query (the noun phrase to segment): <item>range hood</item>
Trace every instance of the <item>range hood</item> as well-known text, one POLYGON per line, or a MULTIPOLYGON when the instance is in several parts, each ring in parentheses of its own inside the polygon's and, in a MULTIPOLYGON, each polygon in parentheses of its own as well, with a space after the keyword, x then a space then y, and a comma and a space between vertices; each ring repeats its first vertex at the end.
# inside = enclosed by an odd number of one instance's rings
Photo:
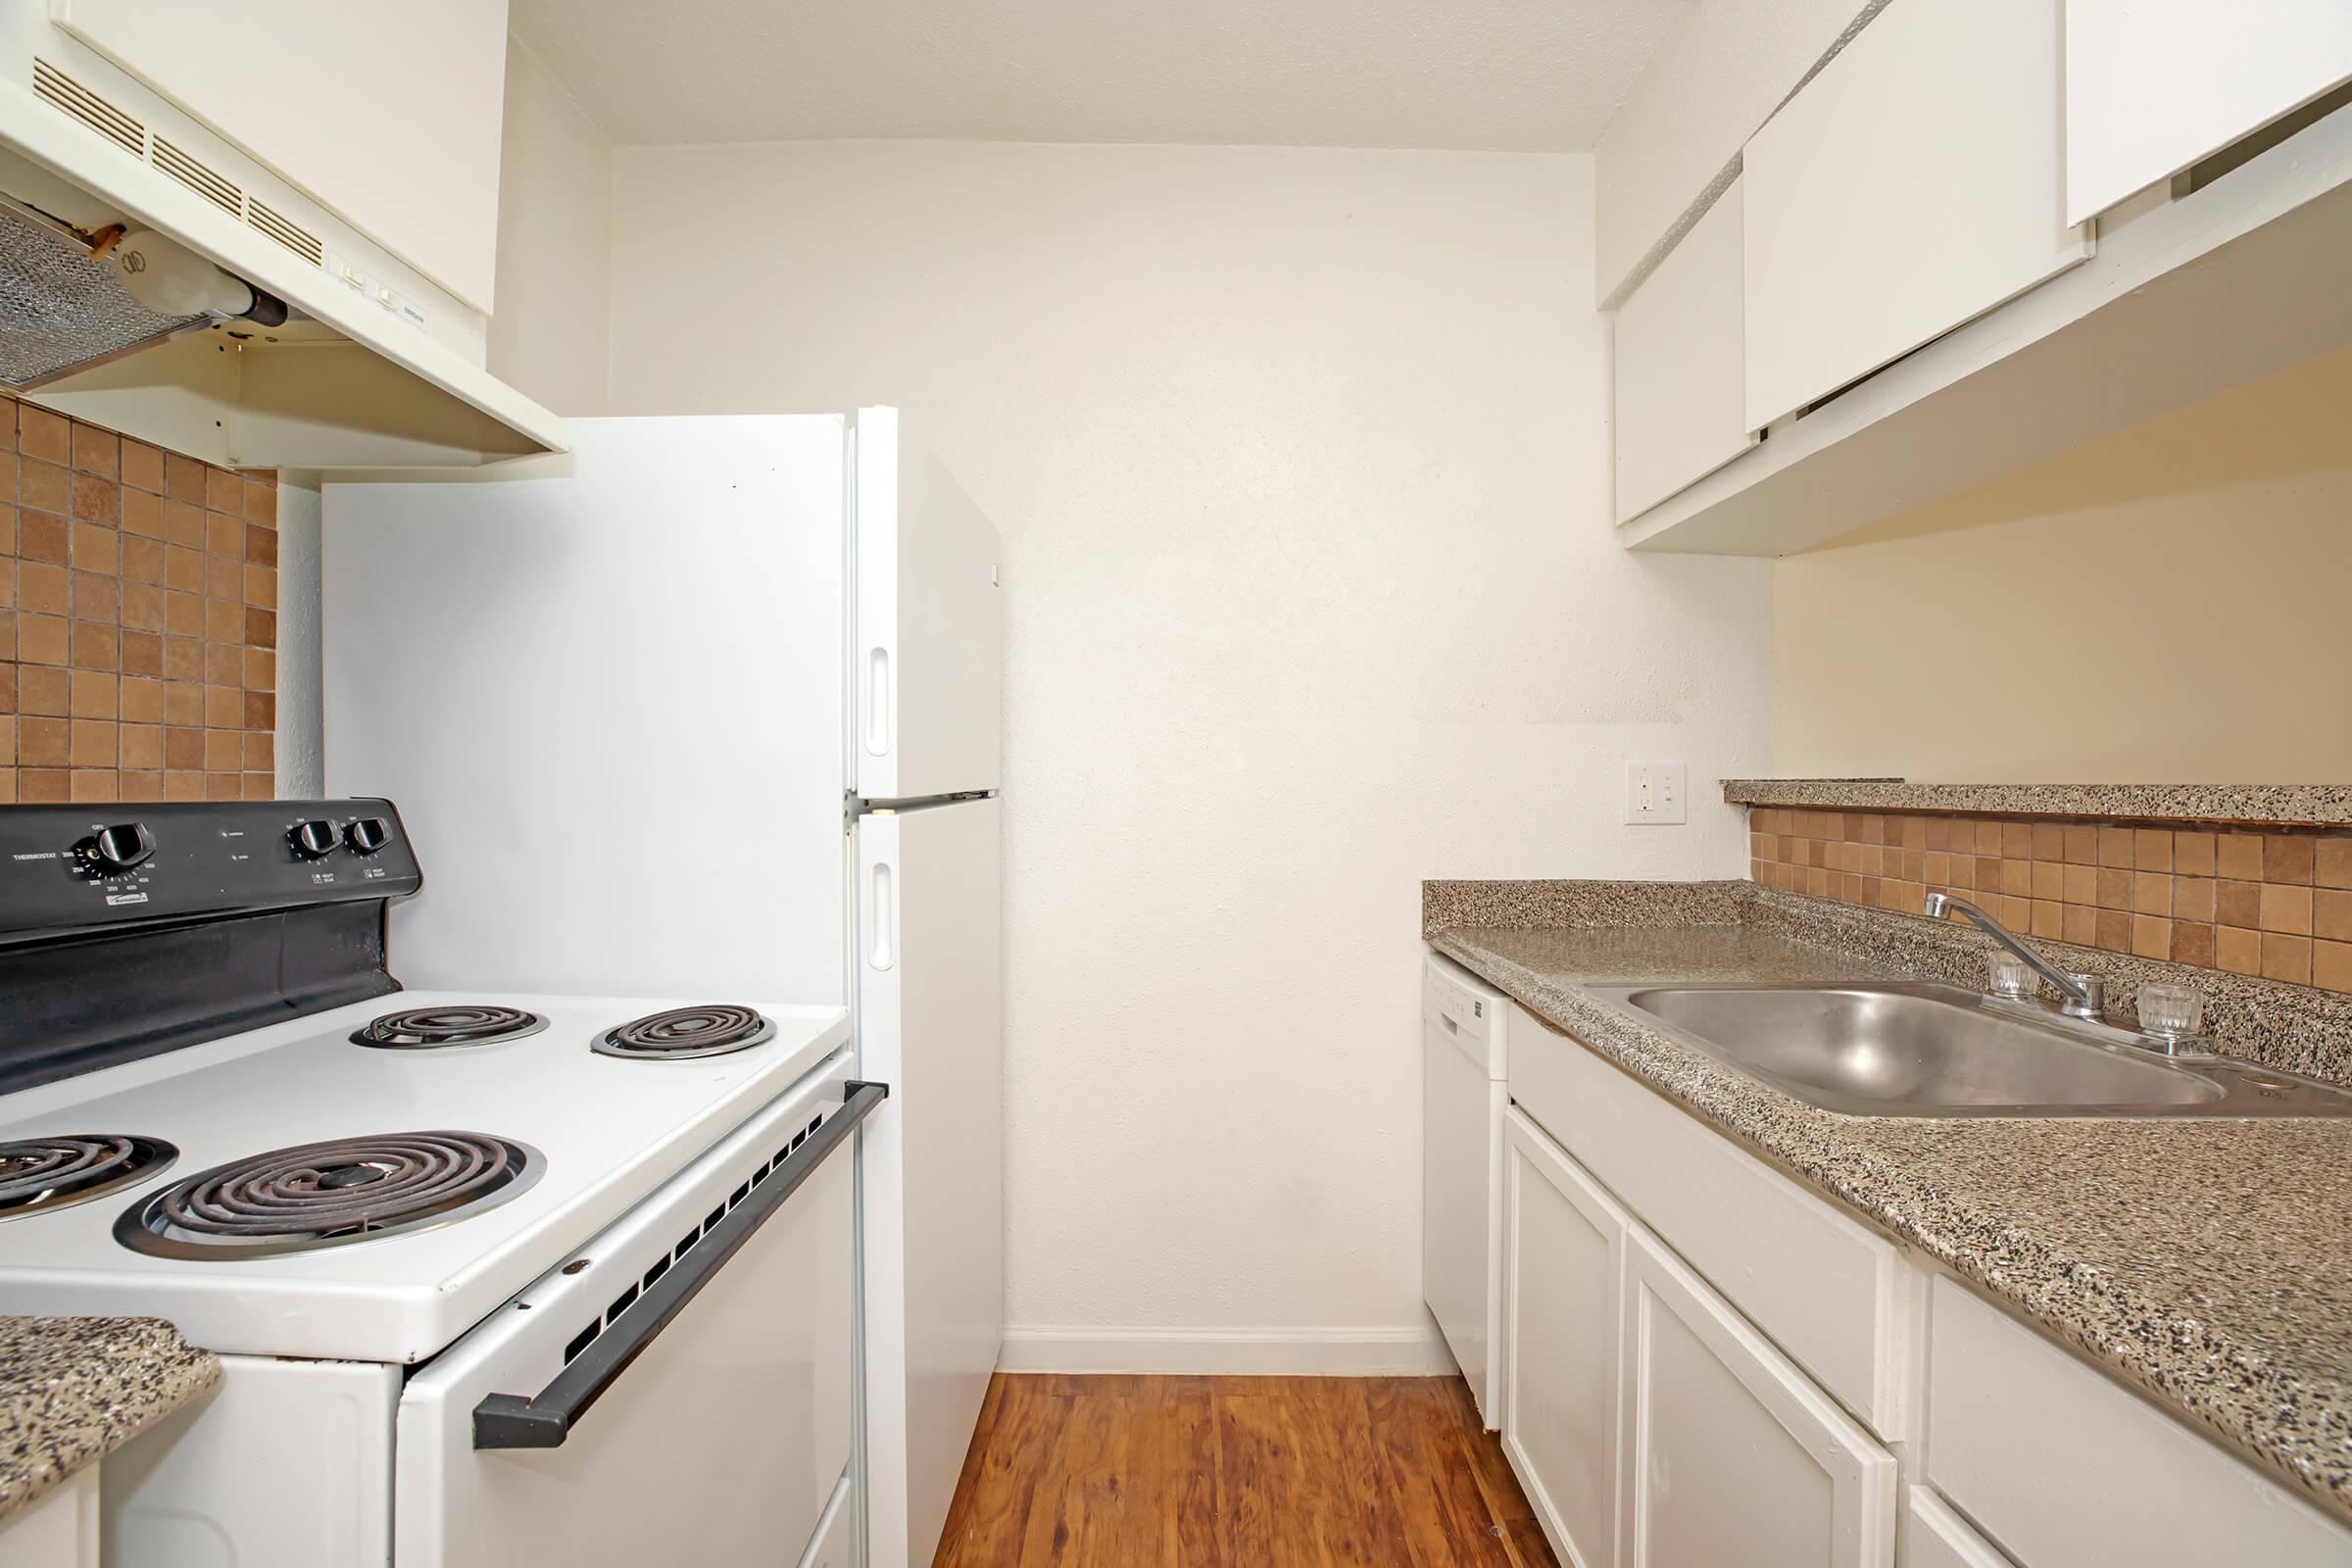
POLYGON ((332 470, 467 466, 569 449, 562 420, 481 368, 487 319, 170 102, 47 22, 44 7, 11 2, 0 25, 0 381, 26 400, 223 466, 332 470))

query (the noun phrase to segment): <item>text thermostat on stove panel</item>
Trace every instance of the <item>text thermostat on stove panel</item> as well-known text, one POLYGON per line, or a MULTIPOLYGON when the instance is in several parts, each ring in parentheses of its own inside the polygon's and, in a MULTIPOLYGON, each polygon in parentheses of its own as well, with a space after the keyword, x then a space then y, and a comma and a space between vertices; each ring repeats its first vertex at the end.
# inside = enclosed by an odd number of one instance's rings
POLYGON ((12 905, 50 930, 104 926, 275 902, 294 904, 400 897, 420 885, 419 870, 390 802, 258 802, 224 812, 220 805, 169 803, 20 807, 0 812, 0 870, 12 905))

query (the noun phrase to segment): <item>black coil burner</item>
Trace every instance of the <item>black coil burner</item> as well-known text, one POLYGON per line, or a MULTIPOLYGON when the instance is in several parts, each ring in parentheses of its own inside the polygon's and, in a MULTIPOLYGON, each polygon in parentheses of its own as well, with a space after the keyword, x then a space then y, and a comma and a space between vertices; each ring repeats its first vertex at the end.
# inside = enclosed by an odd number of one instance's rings
POLYGON ((430 1050, 500 1043, 537 1034, 548 1026, 545 1017, 517 1008, 492 1004, 461 1004, 409 1009, 379 1016, 349 1037, 353 1043, 382 1050, 430 1050))
POLYGON ((422 1131, 375 1135, 296 1146, 217 1166, 173 1184, 124 1211, 114 1227, 118 1240, 138 1250, 171 1257, 238 1258, 341 1246, 442 1224, 504 1202, 535 1183, 545 1163, 527 1145, 464 1131, 422 1131))
POLYGON ((110 1135, 69 1135, 0 1144, 0 1219, 52 1210, 100 1197, 126 1184, 161 1173, 177 1157, 178 1150, 168 1142, 144 1137, 110 1135))
POLYGON ((708 1004, 664 1010, 608 1030, 596 1038, 592 1048, 600 1054, 633 1059, 687 1059, 723 1054, 760 1045, 775 1035, 775 1024, 753 1008, 730 1004, 708 1004))

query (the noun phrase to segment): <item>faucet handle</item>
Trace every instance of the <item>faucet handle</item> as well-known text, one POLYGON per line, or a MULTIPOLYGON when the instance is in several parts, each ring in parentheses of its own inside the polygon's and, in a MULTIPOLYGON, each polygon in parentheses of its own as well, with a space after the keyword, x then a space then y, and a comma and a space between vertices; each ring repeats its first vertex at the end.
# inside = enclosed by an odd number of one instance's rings
POLYGON ((2021 957, 1996 946, 1987 950, 1988 993, 2015 1002, 2034 998, 2040 981, 2031 966, 2021 957))
POLYGON ((2149 981, 2137 988, 2136 1012, 2142 1032, 2163 1039, 2174 1041, 2192 1039, 2200 1034, 2203 1021, 2202 1000, 2198 993, 2189 987, 2149 981))

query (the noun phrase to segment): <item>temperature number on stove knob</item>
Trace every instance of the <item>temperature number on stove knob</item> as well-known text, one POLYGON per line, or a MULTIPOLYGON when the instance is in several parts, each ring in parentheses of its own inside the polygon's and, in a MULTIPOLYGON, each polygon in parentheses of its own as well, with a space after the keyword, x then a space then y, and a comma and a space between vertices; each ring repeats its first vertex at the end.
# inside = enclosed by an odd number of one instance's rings
POLYGON ((144 823, 136 821, 106 826, 75 846, 75 852, 84 865, 100 876, 112 876, 134 868, 152 858, 157 848, 154 836, 144 823))
POLYGON ((297 857, 306 860, 317 860, 332 853, 340 840, 331 822, 317 818, 297 823, 287 834, 288 843, 297 857))

